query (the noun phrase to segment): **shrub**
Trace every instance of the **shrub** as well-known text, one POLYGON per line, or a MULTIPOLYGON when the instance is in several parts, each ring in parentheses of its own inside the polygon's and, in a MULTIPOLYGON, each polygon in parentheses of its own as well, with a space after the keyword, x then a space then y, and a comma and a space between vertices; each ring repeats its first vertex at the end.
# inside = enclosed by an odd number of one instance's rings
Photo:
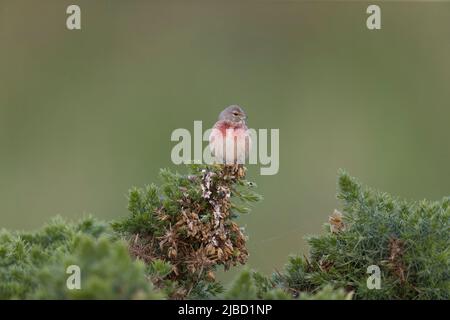
POLYGON ((128 209, 132 215, 121 221, 113 223, 113 228, 127 239, 132 255, 150 265, 156 261, 167 264, 172 269, 157 277, 152 279, 156 286, 163 289, 171 298, 206 298, 222 292, 222 287, 215 279, 214 271, 221 266, 226 270, 237 264, 245 264, 248 255, 244 230, 234 221, 240 213, 248 212, 247 203, 257 201, 261 198, 252 191, 253 184, 245 180, 245 168, 240 165, 215 165, 213 166, 191 166, 188 174, 183 175, 166 170, 162 170, 160 175, 163 182, 161 186, 151 185, 141 189, 135 188, 130 191, 128 209))
POLYGON ((342 213, 336 210, 330 216, 323 235, 309 237, 310 252, 308 256, 291 256, 283 270, 269 277, 245 268, 227 290, 215 279, 214 271, 221 267, 226 269, 239 263, 244 264, 248 256, 244 231, 234 222, 239 213, 248 212, 247 204, 261 198, 252 191, 253 185, 245 180, 245 169, 240 166, 192 166, 188 175, 182 175, 165 170, 161 172, 163 183, 160 187, 152 185, 142 189, 133 188, 129 195, 129 217, 112 223, 113 228, 92 218, 86 218, 77 223, 69 223, 58 217, 38 232, 12 232, 4 230, 0 231, 0 299, 150 299, 165 298, 292 299, 450 299, 450 235, 449 231, 450 197, 437 202, 423 200, 418 202, 401 200, 384 193, 365 188, 344 172, 340 173, 338 198, 343 202, 342 213), (65 272, 70 265, 79 265, 81 273, 81 290, 69 290, 65 284, 69 275, 65 272), (381 289, 369 289, 367 267, 377 265, 381 271, 381 289))
POLYGON ((326 285, 330 285, 335 288, 343 288, 349 292, 354 292, 355 299, 450 299, 450 235, 449 230, 450 208, 450 198, 445 198, 437 203, 425 200, 419 202, 400 200, 385 193, 363 187, 345 172, 341 172, 339 179, 339 190, 338 197, 343 203, 343 214, 336 210, 328 221, 326 234, 307 238, 311 248, 309 258, 291 257, 283 273, 275 274, 272 279, 274 286, 279 286, 296 296, 303 292, 312 292, 326 285), (371 265, 377 265, 381 271, 381 289, 369 289, 367 285, 368 274, 366 269, 371 265))
POLYGON ((143 264, 132 260, 128 254, 126 244, 116 239, 107 225, 92 218, 87 218, 76 224, 66 222, 59 217, 41 230, 34 233, 2 231, 0 237, 0 299, 131 299, 158 298, 162 296, 152 290, 152 286, 145 277, 143 264), (74 289, 69 290, 65 282, 69 276, 66 271, 69 265, 77 265, 81 272, 81 290, 74 289))

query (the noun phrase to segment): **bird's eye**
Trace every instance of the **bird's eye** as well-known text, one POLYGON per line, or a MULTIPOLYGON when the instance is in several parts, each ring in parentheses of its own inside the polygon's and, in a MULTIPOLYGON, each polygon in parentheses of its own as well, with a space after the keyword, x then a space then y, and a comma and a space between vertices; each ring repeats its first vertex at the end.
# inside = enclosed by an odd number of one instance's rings
POLYGON ((237 112, 233 112, 234 117, 235 116, 238 116, 240 114, 237 112))

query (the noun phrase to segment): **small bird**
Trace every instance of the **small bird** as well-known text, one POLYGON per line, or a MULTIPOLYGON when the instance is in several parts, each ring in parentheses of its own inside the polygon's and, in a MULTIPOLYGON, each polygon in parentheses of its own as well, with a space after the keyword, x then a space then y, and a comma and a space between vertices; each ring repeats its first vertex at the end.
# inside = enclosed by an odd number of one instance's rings
POLYGON ((214 125, 209 138, 209 147, 217 163, 230 165, 235 164, 244 164, 249 154, 251 146, 251 140, 246 123, 247 116, 242 108, 237 105, 231 105, 223 110, 219 115, 218 121, 214 125))

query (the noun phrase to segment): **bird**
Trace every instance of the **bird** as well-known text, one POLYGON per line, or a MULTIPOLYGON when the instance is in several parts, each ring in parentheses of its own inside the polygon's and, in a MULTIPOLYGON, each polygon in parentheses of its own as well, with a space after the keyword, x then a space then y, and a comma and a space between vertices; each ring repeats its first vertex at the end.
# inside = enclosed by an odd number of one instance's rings
POLYGON ((251 137, 247 125, 247 116, 243 109, 238 105, 230 105, 219 114, 218 120, 213 127, 209 139, 209 146, 215 161, 220 164, 234 165, 239 164, 244 164, 249 155, 251 146, 251 137))

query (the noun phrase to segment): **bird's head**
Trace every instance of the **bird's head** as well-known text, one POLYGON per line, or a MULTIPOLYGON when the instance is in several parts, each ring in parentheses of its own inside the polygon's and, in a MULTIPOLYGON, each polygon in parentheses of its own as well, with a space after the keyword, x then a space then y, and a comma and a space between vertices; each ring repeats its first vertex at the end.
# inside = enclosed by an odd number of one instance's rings
POLYGON ((229 121, 235 123, 245 123, 247 117, 244 111, 240 106, 236 105, 231 105, 223 110, 220 114, 219 117, 219 121, 229 121))

